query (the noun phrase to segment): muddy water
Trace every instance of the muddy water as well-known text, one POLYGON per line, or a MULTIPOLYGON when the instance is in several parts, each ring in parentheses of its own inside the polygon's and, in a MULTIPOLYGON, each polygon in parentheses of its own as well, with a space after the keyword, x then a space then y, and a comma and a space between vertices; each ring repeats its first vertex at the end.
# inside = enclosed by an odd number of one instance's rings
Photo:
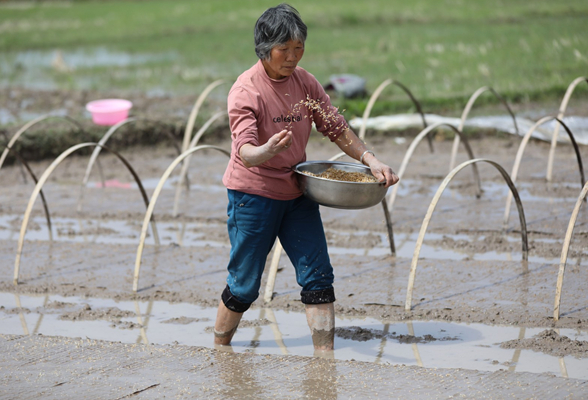
MULTIPOLYGON (((579 329, 560 329, 556 332, 543 329, 428 321, 394 321, 371 318, 337 317, 334 358, 341 360, 353 360, 387 364, 415 365, 434 368, 462 368, 489 371, 507 370, 521 372, 550 373, 558 376, 588 380, 588 331, 579 329), (555 340, 561 342, 565 340, 568 350, 556 355, 550 354, 550 344, 555 340), (524 340, 537 342, 534 347, 525 347, 524 340)), ((95 339, 128 343, 179 344, 214 348, 211 334, 217 309, 197 306, 192 304, 155 301, 117 301, 95 298, 65 297, 55 295, 35 296, 0 293, 0 334, 34 334, 95 339)), ((247 313, 233 340, 232 350, 243 353, 312 356, 314 352, 304 313, 261 308, 247 313)))
MULTIPOLYGON (((502 240, 508 243, 504 248, 511 251, 480 251, 478 243, 487 243, 493 240, 491 235, 469 234, 440 234, 432 233, 427 235, 427 242, 421 247, 420 256, 429 259, 462 260, 499 260, 504 261, 522 259, 520 236, 504 236, 502 240)), ((61 242, 119 244, 136 244, 140 235, 140 224, 121 220, 74 218, 54 218, 52 220, 53 241, 61 242)), ((157 222, 157 229, 160 233, 162 245, 179 245, 193 247, 212 247, 230 249, 228 238, 223 235, 224 225, 204 222, 164 222, 157 222), (212 230, 217 233, 211 235, 212 230)), ((326 228, 325 232, 330 243, 329 252, 334 255, 348 255, 378 257, 391 255, 387 234, 359 230, 352 232, 343 232, 326 228)), ((0 240, 18 240, 20 230, 19 217, 8 216, 0 216, 0 240)), ((397 257, 408 258, 412 257, 418 234, 398 233, 395 237, 397 257)), ((30 223, 36 229, 31 229, 25 237, 29 240, 49 241, 49 233, 45 217, 39 216, 33 218, 30 223)), ((554 263, 558 261, 557 255, 549 257, 530 255, 528 261, 540 263, 554 263)), ((537 239, 534 245, 558 245, 556 239, 537 239)), ((570 257, 569 262, 576 263, 576 258, 570 257)))
MULTIPOLYGON (((138 66, 150 63, 168 63, 177 59, 179 54, 172 52, 153 54, 144 53, 132 54, 113 50, 103 47, 94 47, 69 50, 31 50, 19 52, 4 52, 0 56, 0 69, 3 73, 3 77, 0 81, 0 87, 12 87, 16 86, 29 89, 43 90, 54 89, 60 86, 58 73, 67 73, 77 71, 76 75, 70 77, 78 89, 93 89, 100 86, 100 78, 90 74, 83 74, 84 69, 95 71, 95 68, 106 68, 110 67, 127 68, 133 66, 138 66)), ((7 122, 0 119, 0 125, 7 122)))

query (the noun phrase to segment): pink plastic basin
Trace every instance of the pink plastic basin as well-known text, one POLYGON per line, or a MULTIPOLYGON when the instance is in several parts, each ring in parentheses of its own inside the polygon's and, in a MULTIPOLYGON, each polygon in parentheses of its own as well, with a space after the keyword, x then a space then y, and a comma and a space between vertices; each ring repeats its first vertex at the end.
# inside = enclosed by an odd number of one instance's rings
POLYGON ((86 105, 86 109, 91 113, 93 122, 98 125, 111 126, 116 124, 128 118, 129 111, 132 107, 132 102, 122 99, 103 99, 90 102, 86 105))

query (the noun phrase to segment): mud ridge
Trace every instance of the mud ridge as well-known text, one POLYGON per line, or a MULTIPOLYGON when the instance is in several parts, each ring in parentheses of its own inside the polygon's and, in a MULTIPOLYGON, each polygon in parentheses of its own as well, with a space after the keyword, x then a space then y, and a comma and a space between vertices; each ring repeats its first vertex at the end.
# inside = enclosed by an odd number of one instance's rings
POLYGON ((356 326, 350 327, 341 327, 335 329, 335 335, 343 339, 348 339, 361 342, 366 341, 385 338, 395 340, 403 344, 422 343, 426 343, 438 341, 449 341, 460 340, 459 338, 453 337, 445 337, 437 338, 429 334, 426 334, 422 336, 418 336, 403 334, 398 334, 395 332, 386 332, 382 330, 374 329, 368 329, 356 326))
POLYGON ((500 344, 500 347, 506 349, 526 349, 547 354, 558 357, 573 356, 577 358, 588 358, 588 341, 573 340, 565 336, 559 335, 553 328, 542 332, 531 338, 510 340, 500 344))

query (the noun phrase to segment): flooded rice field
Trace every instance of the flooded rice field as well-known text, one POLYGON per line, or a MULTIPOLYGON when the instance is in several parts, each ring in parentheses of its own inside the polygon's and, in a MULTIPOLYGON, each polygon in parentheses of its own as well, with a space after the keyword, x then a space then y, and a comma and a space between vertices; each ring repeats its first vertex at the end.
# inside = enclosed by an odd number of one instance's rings
MULTIPOLYGON (((576 346, 575 355, 565 355, 574 347, 574 343, 588 341, 588 331, 580 329, 552 329, 460 323, 440 321, 392 321, 379 318, 341 316, 337 320, 334 358, 338 360, 361 361, 383 364, 398 364, 434 368, 460 368, 487 371, 507 370, 513 372, 548 373, 565 378, 588 379, 588 347, 576 346), (567 337, 564 348, 549 348, 556 344, 560 337, 567 337), (543 337, 552 338, 551 342, 540 343, 543 337)), ((0 333, 7 335, 36 335, 84 338, 114 342, 214 347, 211 338, 217 309, 186 303, 172 303, 161 301, 117 301, 110 299, 71 297, 52 295, 37 296, 0 293, 2 327, 0 333)), ((263 308, 248 313, 232 342, 232 350, 239 353, 281 355, 313 356, 314 352, 304 313, 263 308)))
MULTIPOLYGON (((423 218, 448 168, 451 142, 435 140, 432 154, 425 144, 417 148, 398 189, 392 217, 396 253, 392 255, 382 206, 361 210, 321 209, 335 275, 337 329, 334 353, 328 356, 314 354, 293 271, 285 254, 281 255, 271 302, 264 302, 267 279, 264 275, 260 297, 247 312, 230 348, 214 349, 211 330, 224 280, 229 247, 225 224, 226 193, 220 182, 227 156, 206 150, 193 157, 190 164, 190 189, 175 197, 178 179, 174 176, 164 185, 154 210, 159 246, 150 226, 142 255, 137 253, 146 206, 132 177, 116 158, 104 153, 100 156, 103 181, 96 169, 85 186, 81 186, 89 156, 73 156, 57 168, 43 188, 51 220, 51 233, 41 200, 37 199, 25 231, 17 285, 13 284, 17 249, 25 210, 35 186, 17 164, 0 169, 0 335, 5 353, 17 358, 4 359, 0 368, 16 368, 17 391, 27 387, 39 394, 46 378, 34 378, 39 361, 24 369, 18 359, 24 356, 51 364, 62 362, 53 357, 37 357, 41 348, 53 348, 61 354, 90 348, 99 363, 121 352, 133 366, 143 360, 145 348, 151 349, 153 362, 168 365, 170 355, 190 350, 195 367, 211 356, 222 360, 210 367, 211 380, 222 386, 222 366, 245 359, 254 365, 266 357, 273 362, 257 371, 275 379, 288 364, 295 370, 309 361, 323 380, 337 381, 329 395, 313 398, 335 398, 346 385, 355 385, 353 393, 370 393, 377 388, 388 390, 411 376, 422 376, 422 386, 434 391, 440 375, 445 375, 454 394, 518 394, 522 384, 532 396, 551 391, 554 397, 582 398, 588 374, 588 300, 586 296, 588 215, 584 204, 580 209, 567 260, 558 321, 553 315, 560 258, 566 229, 581 188, 573 149, 565 144, 558 145, 553 183, 544 182, 548 143, 530 141, 516 184, 523 204, 528 233, 528 260, 524 260, 519 216, 514 204, 505 230, 502 222, 508 188, 495 169, 479 165, 483 193, 478 199, 471 173, 465 170, 448 186, 433 214, 420 251, 410 310, 405 310, 409 273, 423 218), (346 382, 340 372, 359 375, 372 373, 372 388, 357 389, 364 381, 346 382), (137 293, 132 290, 137 256, 141 267, 137 293), (494 393, 483 382, 504 381, 494 393)), ((173 148, 132 148, 122 151, 137 171, 149 197, 166 168, 176 158, 173 148)), ((517 137, 472 139, 474 155, 497 161, 510 171, 518 145, 517 137)), ((397 169, 409 144, 379 135, 366 140, 383 160, 397 169)), ((129 386, 138 375, 132 372, 125 394, 141 391, 146 397, 179 392, 164 390, 162 383, 129 386)), ((334 145, 317 139, 309 144, 308 160, 327 159, 336 153, 334 145)), ((68 366, 79 373, 89 366, 73 359, 68 366)), ((39 177, 50 161, 30 164, 39 177)), ((290 388, 285 380, 278 389, 258 388, 264 394, 290 388)), ((420 390, 409 385, 398 392, 408 396, 420 390)), ((227 397, 249 394, 244 384, 227 397)), ((447 398, 448 392, 440 391, 439 398, 447 398)))

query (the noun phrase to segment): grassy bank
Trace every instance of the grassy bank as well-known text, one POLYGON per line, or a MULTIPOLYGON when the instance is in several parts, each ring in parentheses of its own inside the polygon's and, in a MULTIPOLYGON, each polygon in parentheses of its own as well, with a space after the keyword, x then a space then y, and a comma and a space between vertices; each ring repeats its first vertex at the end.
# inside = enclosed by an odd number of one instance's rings
MULTIPOLYGON (((309 29, 305 55, 300 64, 325 84, 332 74, 350 73, 365 77, 369 94, 386 79, 393 78, 408 87, 427 112, 458 116, 472 93, 482 86, 491 86, 511 103, 542 102, 558 104, 570 82, 580 76, 588 76, 588 2, 581 0, 548 1, 452 0, 417 0, 409 2, 397 0, 342 0, 335 3, 300 0, 291 2, 300 12, 309 29)), ((0 111, 28 110, 42 97, 48 100, 49 110, 62 108, 52 93, 60 93, 58 99, 70 99, 68 109, 77 112, 71 117, 82 118, 85 99, 117 95, 168 102, 160 95, 175 97, 177 101, 155 116, 171 126, 170 131, 177 137, 184 127, 186 109, 208 84, 217 79, 224 79, 229 83, 211 93, 210 99, 222 104, 230 83, 257 60, 253 50, 253 26, 260 13, 277 2, 257 0, 194 1, 190 0, 62 1, 0 1, 0 87, 5 93, 0 100, 0 111), (12 88, 27 90, 53 90, 48 94, 13 97, 12 88), (177 98, 189 98, 184 105, 177 98)), ((75 133, 65 124, 33 131, 17 145, 28 159, 54 156, 70 145, 99 138, 104 132, 87 123, 86 130, 75 133)), ((380 96, 371 115, 416 111, 406 94, 395 86, 388 86, 380 96)), ((334 96, 334 103, 342 109, 348 119, 362 115, 368 99, 345 99, 334 96)), ((141 143, 154 143, 165 137, 147 128, 135 130, 127 136, 141 143)), ((492 96, 484 95, 475 104, 492 107, 499 101, 492 96)), ((586 100, 588 85, 581 84, 573 97, 586 100)), ((12 134, 19 126, 11 125, 2 130, 12 134)))
MULTIPOLYGON (((314 73, 321 82, 326 82, 330 74, 351 73, 366 77, 369 91, 373 91, 384 79, 393 78, 407 86, 421 102, 437 106, 459 103, 481 86, 489 85, 513 100, 562 95, 572 79, 588 74, 588 2, 582 0, 546 1, 516 1, 481 0, 473 2, 454 0, 419 0, 407 2, 397 0, 339 1, 335 4, 302 0, 291 3, 298 8, 309 27, 307 50, 301 65, 314 73)), ((252 43, 252 31, 256 18, 273 2, 257 0, 247 1, 160 1, 80 1, 0 2, 0 62, 5 73, 1 84, 16 85, 38 80, 62 89, 157 91, 182 94, 197 93, 215 78, 234 80, 239 73, 256 61, 252 43), (56 50, 61 50, 63 66, 56 65, 56 50)), ((404 93, 389 88, 382 94, 381 109, 406 100, 404 93)), ((365 102, 342 104, 358 111, 365 102)))

